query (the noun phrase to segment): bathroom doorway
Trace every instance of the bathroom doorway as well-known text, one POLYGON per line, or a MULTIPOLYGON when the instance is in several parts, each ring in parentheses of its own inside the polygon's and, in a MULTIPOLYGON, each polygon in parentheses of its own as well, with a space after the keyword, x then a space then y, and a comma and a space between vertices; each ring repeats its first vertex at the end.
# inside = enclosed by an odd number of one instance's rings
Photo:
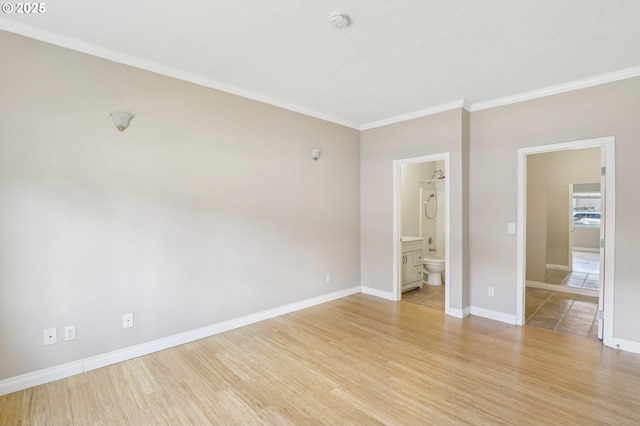
MULTIPOLYGON (((518 150, 518 254, 517 269, 518 273, 516 319, 517 325, 525 325, 532 318, 533 310, 547 308, 533 306, 538 302, 537 297, 547 296, 538 293, 550 292, 549 300, 554 299, 551 304, 567 308, 559 317, 569 319, 573 314, 569 311, 573 304, 592 305, 594 328, 588 337, 602 339, 605 345, 612 346, 613 318, 614 228, 615 186, 614 137, 601 138, 527 148, 518 150), (573 271, 573 211, 576 202, 572 201, 573 181, 583 184, 595 176, 600 179, 599 186, 601 199, 600 210, 602 225, 598 228, 599 262, 598 290, 595 296, 578 293, 592 291, 587 289, 562 292, 560 288, 545 289, 549 267, 565 266, 568 272, 573 271), (551 223, 549 217, 559 213, 567 218, 551 223), (576 158, 576 165, 573 171, 569 168, 571 158, 576 158), (580 168, 580 164, 592 164, 588 170, 580 168), (549 243, 549 235, 553 237, 553 241, 549 243), (548 233, 550 227, 555 227, 552 232, 548 233), (596 302, 586 300, 590 297, 596 302)), ((577 306, 576 318, 585 314, 585 306, 577 306)), ((549 315, 544 315, 544 321, 551 321, 551 310, 549 315)), ((554 327, 562 327, 561 321, 554 327)))
POLYGON ((396 299, 418 304, 445 312, 449 302, 449 244, 449 183, 447 178, 449 158, 448 153, 402 160, 394 162, 396 168, 394 221, 396 229, 394 230, 398 240, 397 249, 396 279, 394 283, 394 292, 396 299))

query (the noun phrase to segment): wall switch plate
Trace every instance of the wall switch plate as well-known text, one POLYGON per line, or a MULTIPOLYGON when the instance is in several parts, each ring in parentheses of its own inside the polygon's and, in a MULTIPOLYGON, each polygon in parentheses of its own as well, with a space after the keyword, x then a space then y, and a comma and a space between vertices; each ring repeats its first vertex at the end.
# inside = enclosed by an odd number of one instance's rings
POLYGON ((44 329, 43 332, 44 341, 44 345, 49 345, 58 343, 57 342, 57 329, 55 328, 52 328, 48 329, 44 329))
POLYGON ((516 232, 516 224, 514 223, 508 223, 507 229, 508 233, 513 234, 517 233, 516 232))
POLYGON ((330 283, 331 281, 331 276, 332 275, 328 274, 326 276, 326 283, 330 283))
POLYGON ((122 318, 123 323, 122 327, 124 328, 128 328, 133 327, 134 324, 133 313, 126 313, 128 314, 124 314, 122 318))
POLYGON ((72 326, 66 326, 64 329, 64 335, 65 341, 73 340, 76 339, 76 332, 75 325, 70 325, 72 326))

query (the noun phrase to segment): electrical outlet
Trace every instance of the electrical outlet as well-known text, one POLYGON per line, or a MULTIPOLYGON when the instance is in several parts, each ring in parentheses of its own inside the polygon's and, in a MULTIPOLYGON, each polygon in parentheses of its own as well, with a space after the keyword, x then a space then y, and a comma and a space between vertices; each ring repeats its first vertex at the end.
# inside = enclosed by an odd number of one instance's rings
POLYGON ((488 287, 488 295, 490 296, 494 296, 494 287, 488 287))
POLYGON ((128 314, 124 314, 122 318, 123 323, 122 326, 124 328, 129 328, 134 326, 134 324, 133 313, 126 313, 128 314))
POLYGON ((48 329, 44 329, 43 332, 44 341, 44 345, 49 345, 58 343, 57 342, 57 329, 55 328, 52 328, 48 329))
POLYGON ((64 330, 65 341, 73 340, 76 339, 76 332, 75 325, 70 325, 72 326, 66 326, 64 330))
POLYGON ((326 283, 330 283, 331 281, 331 276, 332 275, 328 274, 326 276, 326 283))

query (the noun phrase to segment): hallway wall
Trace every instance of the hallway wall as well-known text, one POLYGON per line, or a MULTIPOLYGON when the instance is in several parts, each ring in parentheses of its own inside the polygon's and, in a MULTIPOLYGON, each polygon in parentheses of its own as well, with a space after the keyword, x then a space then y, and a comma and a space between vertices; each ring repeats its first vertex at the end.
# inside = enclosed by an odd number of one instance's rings
POLYGON ((616 186, 616 204, 614 326, 614 337, 640 352, 640 322, 635 301, 640 300, 640 286, 637 279, 637 262, 634 258, 640 227, 636 213, 640 208, 640 198, 636 195, 640 172, 636 164, 640 154, 640 121, 637 116, 640 109, 640 77, 471 113, 470 180, 471 304, 507 314, 515 314, 516 298, 516 235, 506 234, 507 222, 517 222, 517 150, 521 148, 607 136, 615 136, 616 186), (487 296, 487 286, 495 286, 495 297, 487 296), (490 209, 486 206, 500 206, 490 209))

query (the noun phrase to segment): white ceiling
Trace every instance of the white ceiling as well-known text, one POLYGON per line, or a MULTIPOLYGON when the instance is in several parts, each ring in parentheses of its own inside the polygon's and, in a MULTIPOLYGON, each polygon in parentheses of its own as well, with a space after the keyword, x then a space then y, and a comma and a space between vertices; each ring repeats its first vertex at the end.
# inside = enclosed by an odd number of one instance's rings
POLYGON ((46 10, 41 14, 2 13, 0 28, 91 54, 219 89, 360 129, 375 126, 465 104, 470 110, 616 79, 640 75, 640 1, 620 0, 273 0, 113 0, 107 1, 59 0, 44 3, 46 10), (330 17, 337 12, 347 14, 353 22, 346 30, 336 30, 330 26, 330 17))

